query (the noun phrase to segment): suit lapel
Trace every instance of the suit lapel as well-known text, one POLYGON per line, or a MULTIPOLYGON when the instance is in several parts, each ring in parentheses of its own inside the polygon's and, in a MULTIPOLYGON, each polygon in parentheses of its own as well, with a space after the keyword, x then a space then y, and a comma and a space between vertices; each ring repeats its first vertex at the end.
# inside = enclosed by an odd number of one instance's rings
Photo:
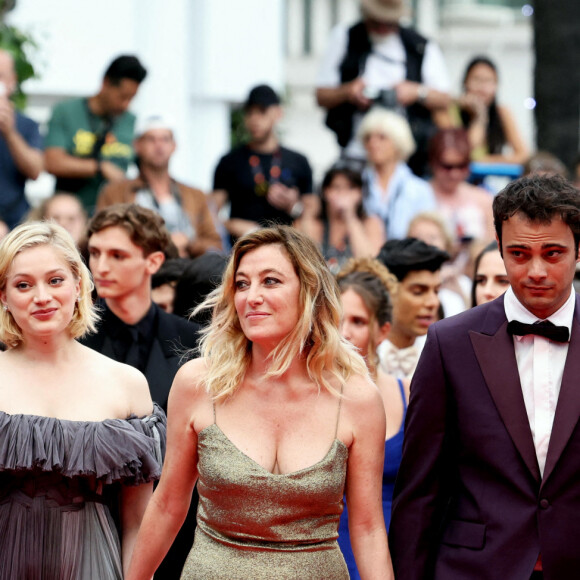
POLYGON ((580 390, 579 386, 580 368, 580 297, 577 296, 570 341, 562 379, 561 387, 556 409, 547 455, 543 481, 545 482, 553 470, 579 420, 580 414, 580 390))
POLYGON ((475 354, 488 388, 504 424, 517 449, 528 468, 538 482, 541 478, 531 431, 523 397, 512 338, 506 331, 507 323, 503 309, 503 300, 496 302, 488 317, 495 321, 493 334, 470 331, 470 337, 475 354), (501 304, 501 311, 496 310, 501 304), (497 322, 501 322, 498 329, 497 322))

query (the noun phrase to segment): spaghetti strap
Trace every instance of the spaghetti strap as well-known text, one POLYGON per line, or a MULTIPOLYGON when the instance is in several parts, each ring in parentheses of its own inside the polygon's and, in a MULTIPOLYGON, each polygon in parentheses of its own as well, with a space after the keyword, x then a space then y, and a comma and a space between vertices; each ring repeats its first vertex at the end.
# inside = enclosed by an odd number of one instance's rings
POLYGON ((217 423, 216 418, 216 414, 215 401, 212 401, 213 411, 214 424, 216 424, 217 423))
POLYGON ((339 421, 341 408, 343 391, 344 386, 342 385, 341 384, 341 389, 339 401, 338 406, 337 416, 335 430, 334 439, 336 439, 337 438, 339 421))
MULTIPOLYGON (((402 379, 398 378, 400 379, 397 379, 397 383, 398 383, 403 403, 403 416, 405 416, 407 409, 407 403, 406 396, 402 379)), ((215 409, 214 412, 215 414, 215 409)))

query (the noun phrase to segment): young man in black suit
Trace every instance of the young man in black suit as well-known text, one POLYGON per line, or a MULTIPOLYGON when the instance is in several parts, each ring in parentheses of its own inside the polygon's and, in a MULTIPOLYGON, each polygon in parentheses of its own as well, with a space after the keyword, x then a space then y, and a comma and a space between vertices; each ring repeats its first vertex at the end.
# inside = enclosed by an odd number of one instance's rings
MULTIPOLYGON (((198 326, 180 317, 165 312, 151 300, 151 279, 164 262, 166 249, 171 245, 171 238, 161 217, 151 210, 132 204, 117 204, 104 209, 94 216, 88 225, 88 241, 89 263, 94 279, 96 290, 102 304, 101 320, 97 333, 84 338, 82 343, 118 361, 134 366, 144 373, 148 381, 152 399, 166 410, 171 385, 186 351, 197 346, 198 326)), ((197 495, 195 491, 189 515, 171 550, 156 574, 156 579, 177 580, 193 541, 197 495)))
POLYGON ((161 218, 153 211, 131 204, 119 204, 105 209, 94 216, 89 225, 88 236, 89 265, 93 275, 97 293, 102 303, 102 319, 97 333, 84 339, 85 344, 120 362, 124 362, 141 370, 147 378, 153 400, 166 409, 169 390, 184 350, 194 348, 197 342, 197 326, 179 317, 165 313, 151 299, 151 279, 165 260, 164 252, 172 241, 161 218))

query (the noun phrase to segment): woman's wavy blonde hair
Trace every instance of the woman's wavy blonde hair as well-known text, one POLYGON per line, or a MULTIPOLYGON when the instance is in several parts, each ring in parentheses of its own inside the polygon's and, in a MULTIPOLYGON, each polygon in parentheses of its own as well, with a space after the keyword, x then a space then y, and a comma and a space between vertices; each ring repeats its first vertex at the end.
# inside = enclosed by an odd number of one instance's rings
POLYGON ((318 387, 340 396, 340 392, 333 384, 343 385, 352 373, 368 375, 364 361, 351 345, 340 336, 339 327, 342 311, 341 300, 337 284, 315 244, 305 235, 288 226, 275 226, 254 231, 239 239, 234 246, 220 286, 210 294, 194 311, 194 315, 202 310, 210 308, 213 312, 212 321, 203 331, 199 351, 208 360, 208 371, 205 377, 205 386, 216 401, 233 394, 242 381, 250 363, 252 354, 251 343, 243 333, 234 303, 235 290, 235 275, 243 256, 258 248, 269 245, 279 245, 288 257, 299 279, 300 287, 299 296, 301 316, 294 329, 284 337, 270 355, 270 367, 263 379, 278 377, 284 374, 298 357, 305 356, 308 375, 318 387))
MULTIPOLYGON (((7 279, 11 267, 16 256, 26 250, 44 245, 52 247, 60 253, 70 268, 75 280, 80 281, 80 294, 69 327, 70 333, 73 338, 78 338, 89 332, 94 332, 98 318, 92 300, 91 293, 93 289, 93 284, 90 272, 83 262, 81 257, 71 236, 62 226, 52 222, 28 222, 17 227, 8 234, 0 243, 0 292, 5 292, 7 279)), ((0 308, 0 340, 10 347, 17 347, 23 340, 22 331, 15 321, 11 313, 7 310, 0 308)))

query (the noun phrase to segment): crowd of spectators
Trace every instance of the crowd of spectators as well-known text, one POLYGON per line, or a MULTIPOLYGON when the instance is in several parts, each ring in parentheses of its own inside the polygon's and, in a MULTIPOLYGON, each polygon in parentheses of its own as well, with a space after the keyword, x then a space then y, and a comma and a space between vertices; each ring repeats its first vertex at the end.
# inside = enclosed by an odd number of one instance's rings
POLYGON ((37 124, 12 108, 9 98, 16 82, 12 57, 5 51, 0 52, 0 77, 6 93, 0 99, 0 153, 6 160, 0 172, 0 236, 25 219, 53 219, 68 229, 77 243, 83 245, 84 223, 97 211, 117 203, 135 203, 162 215, 178 257, 191 260, 210 251, 226 254, 239 236, 271 223, 293 224, 314 239, 335 272, 350 258, 375 256, 384 241, 407 237, 414 217, 429 211, 443 220, 449 261, 443 268, 463 284, 455 288, 467 308, 474 255, 494 238, 490 206, 494 192, 469 182, 471 161, 524 164, 524 172, 566 172, 564 165, 545 151, 531 157, 510 111, 496 100, 499 77, 498 67, 486 56, 475 56, 466 67, 460 94, 453 96, 443 55, 436 43, 399 22, 406 12, 402 0, 361 2, 361 20, 350 26, 340 24, 331 33, 316 81, 316 99, 327 112, 327 126, 334 131, 341 149, 340 158, 328 169, 318 189, 307 157, 282 145, 277 127, 283 113, 281 97, 268 85, 254 86, 243 103, 243 120, 250 140, 226 153, 216 163, 212 191, 205 193, 191 185, 177 182, 170 173, 177 123, 166 110, 138 119, 128 110, 148 72, 137 56, 121 55, 107 67, 97 94, 61 102, 54 107, 43 143, 37 124), (35 179, 43 169, 56 176, 54 195, 30 211, 24 192, 25 179, 35 179), (138 176, 129 180, 126 169, 133 163, 138 176))

